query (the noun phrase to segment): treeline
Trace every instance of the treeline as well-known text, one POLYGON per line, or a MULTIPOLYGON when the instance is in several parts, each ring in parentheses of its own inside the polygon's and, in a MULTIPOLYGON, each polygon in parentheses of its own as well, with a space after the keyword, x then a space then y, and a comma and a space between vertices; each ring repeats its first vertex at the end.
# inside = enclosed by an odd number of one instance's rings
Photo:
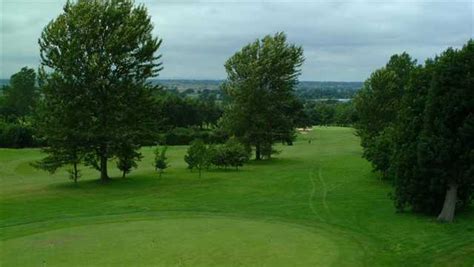
POLYGON ((359 117, 356 126, 364 151, 364 157, 370 161, 383 178, 389 180, 394 186, 393 198, 397 209, 401 211, 408 209, 415 211, 438 215, 438 221, 453 221, 456 208, 468 207, 473 198, 474 186, 474 89, 473 85, 474 61, 474 42, 471 40, 460 49, 449 48, 440 55, 432 59, 428 59, 422 66, 405 53, 392 56, 386 66, 375 71, 365 83, 355 99, 355 105, 359 117))
MULTIPOLYGON (((223 142, 226 137, 222 132, 214 131, 223 112, 223 105, 217 101, 215 94, 205 92, 196 97, 191 97, 185 94, 179 94, 162 87, 158 87, 153 90, 152 97, 155 101, 153 107, 153 117, 159 125, 158 132, 158 139, 160 143, 172 145, 186 145, 196 139, 201 139, 211 143, 223 142)), ((11 77, 10 84, 3 86, 0 98, 0 147, 11 148, 38 147, 46 145, 45 140, 37 130, 38 125, 35 125, 35 117, 38 110, 37 104, 41 104, 41 89, 38 85, 39 80, 34 70, 25 67, 11 77)))
POLYGON ((306 101, 304 105, 304 113, 301 120, 300 127, 305 127, 314 125, 333 126, 352 126, 357 120, 357 115, 353 101, 348 101, 344 102, 336 100, 327 100, 323 101, 306 101))
POLYGON ((36 135, 35 128, 33 124, 33 119, 34 113, 39 101, 40 92, 37 83, 37 77, 34 69, 22 68, 20 71, 12 76, 8 85, 3 85, 0 97, 0 147, 14 148, 33 147, 44 145, 44 141, 36 135))
POLYGON ((296 93, 299 98, 303 100, 312 100, 321 99, 319 100, 351 99, 355 96, 358 90, 360 90, 363 85, 361 82, 314 82, 304 81, 299 83, 296 93))
POLYGON ((227 137, 223 132, 218 130, 218 122, 223 113, 223 104, 216 100, 215 94, 200 94, 199 97, 193 97, 163 88, 156 91, 154 95, 155 101, 157 124, 159 124, 159 142, 168 145, 185 145, 189 144, 196 139, 201 139, 208 143, 219 143, 224 141, 227 137))

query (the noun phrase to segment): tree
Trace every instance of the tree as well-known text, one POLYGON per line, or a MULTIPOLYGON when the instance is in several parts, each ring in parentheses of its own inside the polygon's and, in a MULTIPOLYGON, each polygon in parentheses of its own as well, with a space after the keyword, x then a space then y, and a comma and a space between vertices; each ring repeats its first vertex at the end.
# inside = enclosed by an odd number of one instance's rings
POLYGON ((200 140, 196 140, 190 145, 184 158, 185 162, 188 164, 188 168, 192 170, 197 169, 199 174, 199 178, 201 178, 201 174, 202 170, 203 169, 208 167, 210 163, 210 155, 208 147, 204 144, 204 142, 200 140))
POLYGON ((45 27, 39 40, 42 69, 51 69, 50 73, 42 72, 42 78, 44 99, 40 119, 41 130, 49 146, 59 150, 68 144, 60 140, 75 140, 79 149, 100 171, 102 181, 108 181, 107 161, 117 155, 124 143, 131 144, 135 148, 154 139, 156 124, 153 115, 153 100, 151 96, 152 85, 146 79, 156 76, 161 69, 160 56, 155 55, 162 41, 152 36, 153 26, 144 6, 135 6, 132 0, 113 0, 95 1, 79 0, 73 3, 67 2, 62 13, 45 27))
POLYGON ((4 86, 3 90, 4 98, 1 111, 3 115, 7 120, 24 119, 24 117, 32 113, 38 100, 38 89, 36 85, 36 74, 34 70, 26 67, 23 67, 20 71, 12 75, 10 79, 10 85, 4 86))
POLYGON ((424 66, 417 66, 411 71, 398 106, 397 116, 368 144, 367 150, 375 153, 369 157, 389 172, 395 188, 393 197, 398 210, 403 210, 408 207, 417 212, 432 214, 438 214, 438 220, 449 222, 453 220, 456 208, 467 207, 472 199, 474 191, 474 101, 474 93, 472 89, 474 65, 474 43, 471 39, 460 51, 450 48, 434 59, 427 60, 424 66), (376 143, 382 140, 384 144, 376 143), (384 147, 391 148, 383 151, 384 147))
POLYGON ((124 143, 117 150, 117 167, 121 172, 122 170, 122 178, 125 178, 126 174, 130 173, 133 168, 137 168, 137 161, 140 161, 142 158, 142 154, 137 151, 139 147, 133 147, 133 145, 124 143))
POLYGON ((412 71, 416 65, 416 61, 412 59, 406 52, 399 55, 393 55, 385 67, 375 71, 364 84, 363 88, 359 91, 354 100, 358 116, 358 121, 356 125, 357 134, 361 139, 361 144, 364 150, 363 154, 365 158, 372 162, 374 169, 380 171, 383 178, 389 177, 388 172, 389 162, 392 151, 391 142, 387 142, 390 138, 392 124, 393 124, 397 117, 397 113, 400 107, 400 102, 412 71))
POLYGON ((165 145, 161 150, 157 147, 154 152, 155 156, 154 163, 155 170, 159 172, 159 176, 161 179, 162 173, 163 173, 165 169, 169 167, 166 155, 167 148, 165 145))
POLYGON ((48 156, 39 161, 32 163, 33 167, 47 171, 52 174, 56 172, 60 167, 67 165, 72 166, 68 171, 70 179, 74 181, 76 185, 80 175, 79 165, 83 159, 83 154, 79 151, 77 147, 73 146, 66 147, 65 145, 62 149, 54 146, 52 147, 47 147, 44 151, 48 153, 48 156))
POLYGON ((427 98, 424 116, 424 124, 418 148, 420 170, 424 179, 429 179, 433 189, 432 193, 435 198, 444 200, 437 220, 451 222, 454 217, 456 206, 461 207, 468 206, 473 197, 474 189, 474 94, 473 86, 474 82, 474 41, 470 40, 462 49, 456 50, 451 48, 447 50, 438 58, 434 67, 434 72, 427 98))
POLYGON ((270 157, 273 143, 279 141, 285 141, 294 138, 294 130, 296 122, 295 113, 293 109, 295 100, 294 89, 298 81, 297 79, 301 72, 300 68, 304 60, 303 55, 303 49, 299 46, 288 44, 284 33, 278 33, 273 36, 268 35, 261 39, 247 45, 225 62, 227 78, 223 85, 223 90, 230 101, 220 122, 222 127, 249 147, 254 146, 257 161, 264 157, 270 157))
POLYGON ((418 66, 413 71, 401 101, 398 117, 393 128, 392 144, 393 152, 390 158, 390 165, 389 172, 395 188, 394 193, 395 206, 399 211, 403 211, 407 206, 411 207, 414 211, 430 213, 437 212, 432 209, 438 205, 434 199, 431 190, 430 182, 421 175, 420 169, 418 163, 418 146, 422 129, 423 129, 426 98, 430 87, 433 74, 433 67, 435 63, 433 60, 427 60, 424 66, 418 66))

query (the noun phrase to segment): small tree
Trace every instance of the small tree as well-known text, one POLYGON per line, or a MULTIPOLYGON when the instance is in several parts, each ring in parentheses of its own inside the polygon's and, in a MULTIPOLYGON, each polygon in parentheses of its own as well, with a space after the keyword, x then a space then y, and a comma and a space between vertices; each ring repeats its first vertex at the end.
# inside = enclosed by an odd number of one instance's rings
POLYGON ((53 175, 59 168, 68 165, 72 167, 68 170, 70 180, 71 178, 76 184, 80 176, 80 171, 78 166, 83 159, 83 154, 77 148, 69 147, 68 146, 67 150, 61 150, 52 148, 48 148, 44 149, 48 152, 48 156, 39 161, 33 163, 32 166, 39 169, 47 171, 53 175))
POLYGON ((124 144, 118 148, 117 151, 117 167, 121 172, 122 170, 122 178, 125 178, 126 174, 130 173, 133 168, 137 168, 137 161, 141 161, 142 157, 141 153, 137 152, 138 147, 135 147, 129 144, 124 144))
POLYGON ((185 162, 188 164, 188 168, 192 170, 197 169, 199 173, 199 178, 201 178, 201 173, 203 168, 207 168, 210 164, 209 150, 202 140, 197 140, 192 143, 190 147, 188 148, 187 153, 184 158, 185 162))
POLYGON ((155 170, 159 172, 159 176, 161 179, 162 173, 163 173, 165 169, 169 167, 166 155, 167 148, 166 146, 161 149, 158 147, 156 148, 154 152, 155 156, 154 164, 155 170))

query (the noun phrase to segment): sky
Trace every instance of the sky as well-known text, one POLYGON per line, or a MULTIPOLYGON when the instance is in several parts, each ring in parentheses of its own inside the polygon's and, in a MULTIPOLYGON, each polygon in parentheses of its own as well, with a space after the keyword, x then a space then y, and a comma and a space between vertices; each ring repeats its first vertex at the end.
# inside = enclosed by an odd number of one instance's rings
MULTIPOLYGON (((286 33, 289 42, 303 46, 305 59, 300 80, 333 81, 363 81, 376 69, 383 66, 392 54, 406 51, 420 63, 450 47, 460 47, 474 36, 474 0, 445 0, 361 1, 357 0, 309 1, 274 0, 270 1, 251 1, 221 0, 217 1, 171 0, 135 0, 146 5, 154 23, 154 34, 164 41, 158 53, 162 54, 163 70, 158 78, 167 79, 225 79, 226 74, 223 66, 226 60, 245 45, 267 35, 282 31, 286 33)), ((39 47, 37 41, 45 25, 61 13, 65 0, 0 0, 0 78, 7 78, 24 66, 35 68, 39 67, 39 47)))

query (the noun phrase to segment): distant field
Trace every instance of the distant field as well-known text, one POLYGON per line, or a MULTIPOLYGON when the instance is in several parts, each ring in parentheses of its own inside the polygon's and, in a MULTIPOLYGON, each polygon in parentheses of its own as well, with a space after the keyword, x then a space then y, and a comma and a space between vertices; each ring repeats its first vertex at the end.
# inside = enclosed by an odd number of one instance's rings
POLYGON ((116 170, 110 173, 116 177, 108 186, 96 182, 98 172, 83 168, 83 176, 77 186, 68 180, 64 170, 53 175, 33 169, 29 164, 41 157, 41 152, 33 149, 16 150, 0 149, 0 266, 230 266, 378 266, 382 265, 415 266, 474 266, 474 208, 458 214, 454 224, 439 224, 433 218, 409 213, 396 214, 389 196, 390 186, 379 180, 371 171, 370 164, 360 157, 361 152, 358 139, 350 128, 322 127, 300 136, 293 146, 278 146, 281 153, 274 160, 251 163, 239 171, 209 170, 200 181, 197 174, 187 170, 183 158, 186 150, 185 146, 169 147, 170 167, 160 180, 152 167, 152 148, 143 148, 145 157, 137 170, 124 180, 116 170))

